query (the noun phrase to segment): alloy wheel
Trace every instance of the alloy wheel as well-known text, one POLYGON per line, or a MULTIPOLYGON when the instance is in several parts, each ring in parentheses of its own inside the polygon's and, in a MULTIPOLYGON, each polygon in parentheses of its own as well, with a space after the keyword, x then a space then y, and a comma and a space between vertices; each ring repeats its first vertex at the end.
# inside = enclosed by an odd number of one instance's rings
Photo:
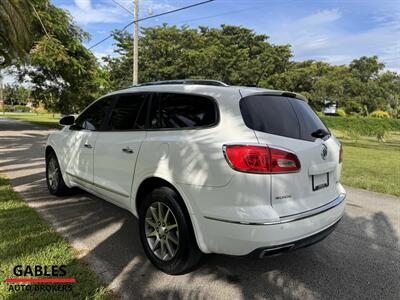
POLYGON ((155 202, 147 209, 145 223, 145 233, 148 245, 155 256, 164 261, 168 261, 174 258, 179 248, 179 228, 175 216, 170 208, 165 203, 159 202, 155 202))
POLYGON ((49 160, 48 165, 48 172, 47 170, 49 184, 52 189, 55 190, 57 189, 59 181, 58 172, 59 170, 57 162, 55 157, 53 157, 49 160))

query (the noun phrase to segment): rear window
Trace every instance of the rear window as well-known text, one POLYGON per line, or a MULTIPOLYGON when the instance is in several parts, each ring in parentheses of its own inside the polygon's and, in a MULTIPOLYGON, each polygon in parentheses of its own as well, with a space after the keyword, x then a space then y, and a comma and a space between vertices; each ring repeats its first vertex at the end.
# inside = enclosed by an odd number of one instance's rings
POLYGON ((282 96, 266 95, 255 95, 246 97, 240 100, 240 108, 245 124, 251 129, 271 134, 309 141, 314 141, 316 138, 312 136, 312 133, 319 129, 323 129, 327 131, 326 127, 307 103, 299 99, 282 96))

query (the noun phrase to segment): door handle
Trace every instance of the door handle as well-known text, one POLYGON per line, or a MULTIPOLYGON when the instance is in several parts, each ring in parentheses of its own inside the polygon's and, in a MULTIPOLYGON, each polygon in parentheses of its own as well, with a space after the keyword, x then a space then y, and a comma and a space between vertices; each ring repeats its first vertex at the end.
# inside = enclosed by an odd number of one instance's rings
POLYGON ((92 145, 85 143, 84 146, 85 148, 92 149, 93 148, 92 145))
POLYGON ((121 150, 124 152, 130 154, 134 153, 134 150, 129 147, 126 147, 121 150))

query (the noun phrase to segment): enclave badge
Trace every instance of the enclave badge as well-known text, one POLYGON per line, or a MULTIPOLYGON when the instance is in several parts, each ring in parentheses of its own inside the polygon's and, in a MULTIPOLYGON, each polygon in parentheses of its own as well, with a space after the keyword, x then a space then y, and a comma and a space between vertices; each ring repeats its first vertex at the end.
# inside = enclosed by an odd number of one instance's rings
POLYGON ((324 144, 322 144, 321 152, 321 156, 324 161, 327 157, 328 153, 328 151, 327 146, 324 144))

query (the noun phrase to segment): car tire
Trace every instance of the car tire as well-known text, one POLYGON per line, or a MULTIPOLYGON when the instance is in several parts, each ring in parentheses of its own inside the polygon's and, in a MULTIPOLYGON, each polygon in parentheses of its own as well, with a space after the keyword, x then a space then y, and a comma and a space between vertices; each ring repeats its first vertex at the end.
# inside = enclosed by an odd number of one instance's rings
POLYGON ((55 153, 56 152, 51 152, 46 158, 46 179, 48 190, 49 190, 51 194, 58 196, 62 196, 66 195, 70 193, 71 189, 67 187, 63 179, 57 157, 55 153))
POLYGON ((182 208, 180 196, 172 189, 168 187, 159 187, 146 195, 139 209, 139 229, 141 241, 146 255, 153 264, 157 268, 168 274, 175 275, 187 273, 196 267, 201 260, 202 254, 198 247, 190 219, 186 211, 182 208))

